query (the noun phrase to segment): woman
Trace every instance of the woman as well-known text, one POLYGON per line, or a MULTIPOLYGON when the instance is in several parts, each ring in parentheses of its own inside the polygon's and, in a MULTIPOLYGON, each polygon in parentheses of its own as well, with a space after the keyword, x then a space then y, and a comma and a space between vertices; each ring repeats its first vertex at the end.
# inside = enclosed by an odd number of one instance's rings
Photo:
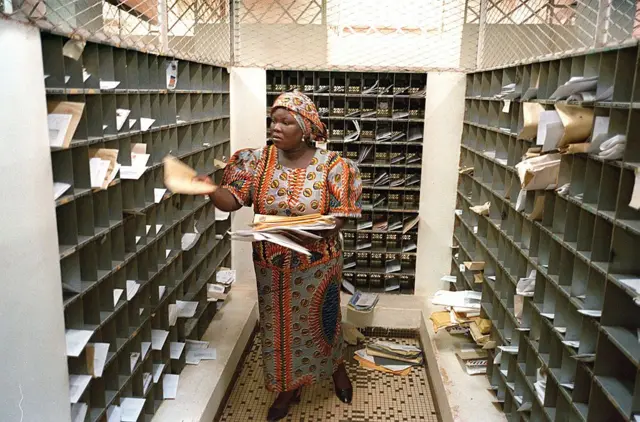
MULTIPOLYGON (((263 148, 240 150, 233 155, 225 170, 222 185, 210 197, 217 208, 228 213, 244 206, 253 206, 255 213, 288 216, 321 213, 335 216, 337 223, 334 230, 317 233, 322 239, 304 244, 312 254, 307 256, 268 242, 253 242, 253 257, 258 289, 263 360, 267 390, 279 393, 268 414, 268 420, 278 420, 286 417, 290 403, 299 401, 301 388, 332 375, 336 394, 342 402, 350 403, 352 399, 352 386, 343 363, 340 306, 340 291, 343 261, 339 232, 347 218, 361 216, 360 198, 362 189, 358 168, 350 161, 342 158, 336 153, 316 148, 313 143, 326 141, 326 130, 312 101, 300 92, 283 93, 275 102, 272 109, 271 137, 274 144, 263 148)), ((210 182, 209 178, 198 178, 210 182)))

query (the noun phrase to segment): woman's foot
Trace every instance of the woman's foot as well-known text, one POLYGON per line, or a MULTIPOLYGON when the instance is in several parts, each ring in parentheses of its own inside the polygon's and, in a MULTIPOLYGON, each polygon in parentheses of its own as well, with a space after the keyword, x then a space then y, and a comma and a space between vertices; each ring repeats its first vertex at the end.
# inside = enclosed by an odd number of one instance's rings
POLYGON ((341 363, 336 370, 333 375, 334 384, 336 396, 344 403, 351 404, 353 395, 353 390, 352 385, 347 373, 344 363, 341 363))
POLYGON ((288 413, 289 408, 292 403, 299 403, 301 396, 301 387, 296 390, 287 392, 280 393, 270 408, 268 412, 267 419, 269 421, 277 421, 282 419, 286 417, 288 413))

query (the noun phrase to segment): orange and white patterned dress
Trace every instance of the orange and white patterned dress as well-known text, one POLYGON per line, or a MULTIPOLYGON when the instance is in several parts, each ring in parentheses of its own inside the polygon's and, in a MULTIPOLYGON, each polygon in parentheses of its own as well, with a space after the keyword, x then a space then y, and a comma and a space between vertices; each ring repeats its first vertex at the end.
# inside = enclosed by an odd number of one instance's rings
MULTIPOLYGON (((340 306, 340 291, 343 261, 341 244, 337 235, 330 238, 318 240, 309 246, 310 257, 272 243, 262 241, 253 243, 253 257, 257 280, 263 358, 266 386, 269 390, 277 392, 289 391, 331 376, 343 359, 340 306)), ((359 172, 355 164, 333 152, 317 149, 307 169, 292 169, 279 164, 277 147, 269 146, 263 148, 241 150, 234 154, 225 170, 222 186, 230 191, 243 206, 253 206, 255 213, 288 216, 293 216, 318 213, 340 217, 361 217, 360 199, 362 188, 359 172)))

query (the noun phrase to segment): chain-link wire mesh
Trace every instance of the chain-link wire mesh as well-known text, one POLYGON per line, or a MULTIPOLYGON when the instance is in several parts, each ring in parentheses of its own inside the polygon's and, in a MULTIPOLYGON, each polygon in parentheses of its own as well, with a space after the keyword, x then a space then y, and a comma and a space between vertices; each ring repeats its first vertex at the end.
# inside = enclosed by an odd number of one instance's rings
POLYGON ((0 0, 0 11, 15 19, 32 23, 45 30, 77 38, 106 43, 152 53, 162 54, 179 58, 224 66, 230 64, 230 26, 229 3, 225 0, 0 0))
POLYGON ((50 31, 213 64, 258 67, 274 69, 416 71, 484 69, 578 53, 607 46, 615 46, 633 42, 640 32, 638 0, 222 0, 0 0, 1 10, 16 19, 28 21, 50 31))
POLYGON ((619 45, 630 41, 638 31, 638 3, 634 0, 430 0, 426 1, 404 0, 236 0, 235 4, 235 58, 238 65, 274 68, 412 71, 455 70, 470 70, 495 67, 576 53, 610 45, 619 45))

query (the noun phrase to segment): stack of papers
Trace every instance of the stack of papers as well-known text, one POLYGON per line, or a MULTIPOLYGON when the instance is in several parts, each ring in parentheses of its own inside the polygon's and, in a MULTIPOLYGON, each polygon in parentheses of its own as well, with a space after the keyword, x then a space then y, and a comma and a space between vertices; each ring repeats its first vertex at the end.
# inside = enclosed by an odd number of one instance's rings
POLYGON ((131 159, 131 166, 121 166, 121 179, 134 180, 138 180, 144 173, 148 169, 147 165, 151 155, 146 153, 146 144, 139 143, 132 146, 131 159))
POLYGON ((550 100, 561 100, 566 99, 580 101, 587 101, 591 102, 596 100, 596 91, 598 80, 598 76, 587 77, 581 76, 577 76, 572 78, 563 85, 556 89, 556 91, 550 96, 550 100))
POLYGON ((373 149, 373 145, 365 145, 361 151, 358 157, 357 162, 359 164, 363 163, 368 157, 372 151, 373 149))
POLYGON ((486 350, 477 347, 477 345, 472 343, 461 344, 456 351, 456 355, 461 359, 464 364, 467 374, 471 375, 486 374, 488 360, 486 350))
POLYGON ((303 215, 305 216, 288 217, 260 215, 256 215, 251 229, 245 230, 240 230, 230 233, 233 239, 239 240, 256 241, 268 241, 293 250, 306 255, 310 255, 309 250, 300 244, 304 238, 309 238, 313 240, 318 240, 322 237, 312 232, 334 229, 336 224, 335 217, 317 214, 303 215))
POLYGON ((471 313, 480 311, 481 292, 471 291, 460 291, 454 292, 441 290, 436 292, 432 300, 433 304, 452 308, 455 311, 461 313, 471 313))
POLYGON ((535 190, 553 190, 557 187, 561 158, 561 154, 549 154, 531 158, 522 161, 516 165, 516 169, 521 182, 521 189, 526 191, 535 190))
POLYGON ((398 364, 402 363, 412 365, 418 365, 422 364, 423 360, 422 350, 419 347, 411 345, 403 345, 387 341, 377 340, 367 345, 366 349, 366 353, 371 356, 391 360, 398 364))
POLYGON ((355 291, 348 304, 348 307, 353 310, 360 312, 371 312, 375 307, 378 301, 379 297, 376 293, 366 293, 358 291, 355 291))
POLYGON ((355 352, 354 359, 359 362, 360 367, 371 370, 375 370, 396 375, 400 375, 405 376, 409 374, 413 365, 403 362, 385 358, 372 356, 368 354, 366 349, 362 349, 355 352))
POLYGON ((186 340, 186 363, 191 365, 195 365, 199 364, 203 360, 215 360, 217 357, 217 353, 215 348, 209 348, 209 342, 205 341, 186 340))
POLYGON ((361 129, 358 121, 354 120, 352 120, 353 125, 354 124, 356 131, 348 135, 344 138, 344 142, 347 143, 355 141, 359 139, 361 131, 361 129))
POLYGON ((233 270, 225 268, 220 268, 216 274, 216 282, 223 285, 228 286, 234 283, 236 279, 236 270, 233 270))
POLYGON ((99 189, 106 189, 116 176, 121 167, 117 162, 119 150, 115 149, 111 149, 102 148, 89 151, 90 161, 89 159, 91 187, 99 189))
POLYGON ((379 174, 374 181, 374 186, 385 186, 389 184, 390 180, 391 180, 389 174, 386 172, 382 172, 384 173, 379 174))
POLYGON ((378 132, 376 135, 376 141, 381 142, 388 142, 386 141, 393 142, 398 141, 405 137, 407 135, 403 132, 397 131, 384 130, 386 131, 378 132))
POLYGON ((207 301, 210 302, 224 301, 228 297, 225 286, 218 284, 212 283, 207 284, 207 301))

